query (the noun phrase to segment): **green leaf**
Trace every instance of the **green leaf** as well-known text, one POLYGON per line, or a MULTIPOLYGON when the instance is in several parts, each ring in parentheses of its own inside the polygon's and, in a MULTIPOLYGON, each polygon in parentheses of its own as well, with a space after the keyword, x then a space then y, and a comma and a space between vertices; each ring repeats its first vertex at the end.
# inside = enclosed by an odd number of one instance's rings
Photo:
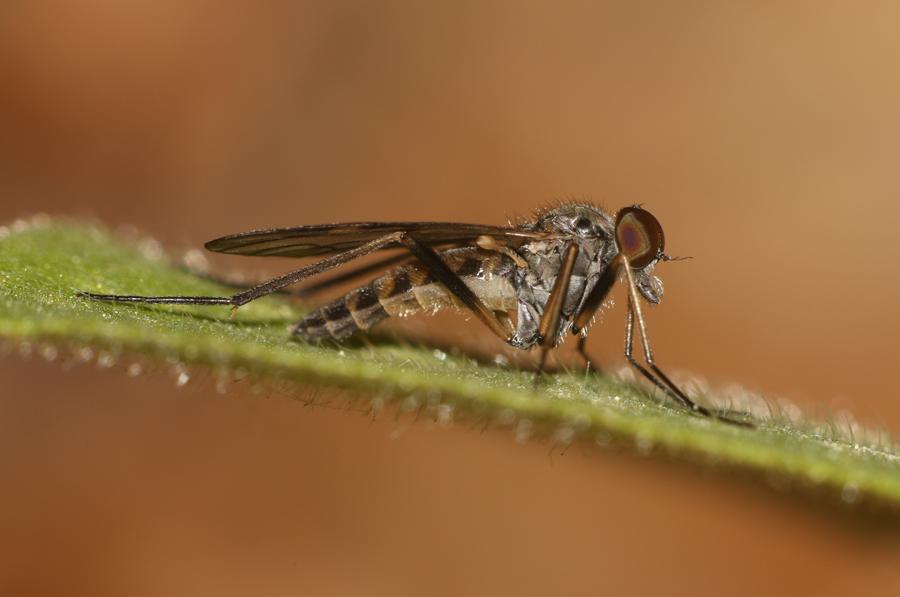
POLYGON ((747 429, 704 418, 609 378, 579 372, 547 376, 538 391, 532 390, 533 373, 475 364, 471 359, 428 348, 369 341, 313 346, 291 337, 289 327, 304 311, 279 297, 267 297, 242 307, 232 319, 229 307, 172 307, 104 303, 79 297, 77 292, 165 295, 230 295, 234 290, 218 285, 169 262, 154 243, 120 239, 99 228, 76 222, 53 223, 45 217, 0 228, 0 333, 25 352, 38 351, 51 358, 65 349, 77 355, 98 355, 108 361, 133 359, 129 372, 137 373, 141 362, 154 360, 174 369, 181 383, 205 367, 222 382, 249 375, 259 383, 294 383, 329 390, 326 394, 362 397, 374 412, 393 403, 398 414, 409 410, 447 426, 457 420, 510 428, 518 441, 542 440, 565 445, 577 440, 668 456, 723 468, 757 472, 768 482, 796 481, 795 486, 825 489, 832 502, 852 502, 865 497, 900 505, 900 460, 888 435, 827 421, 817 421, 788 416, 775 404, 736 400, 733 406, 751 411, 758 428, 747 429))

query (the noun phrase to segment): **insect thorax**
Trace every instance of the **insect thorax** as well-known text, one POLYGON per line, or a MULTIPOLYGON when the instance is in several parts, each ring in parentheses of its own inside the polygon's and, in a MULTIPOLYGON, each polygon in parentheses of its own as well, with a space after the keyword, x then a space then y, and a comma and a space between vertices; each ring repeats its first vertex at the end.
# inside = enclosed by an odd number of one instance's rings
POLYGON ((511 344, 524 349, 534 346, 538 339, 538 326, 562 264, 563 256, 568 245, 573 241, 578 244, 580 249, 570 281, 569 289, 563 304, 557 339, 567 330, 571 319, 616 253, 614 238, 615 223, 612 217, 599 207, 582 204, 566 204, 545 212, 536 221, 520 225, 523 229, 558 233, 559 237, 525 244, 518 251, 528 264, 528 268, 520 268, 517 273, 518 308, 516 334, 511 344))

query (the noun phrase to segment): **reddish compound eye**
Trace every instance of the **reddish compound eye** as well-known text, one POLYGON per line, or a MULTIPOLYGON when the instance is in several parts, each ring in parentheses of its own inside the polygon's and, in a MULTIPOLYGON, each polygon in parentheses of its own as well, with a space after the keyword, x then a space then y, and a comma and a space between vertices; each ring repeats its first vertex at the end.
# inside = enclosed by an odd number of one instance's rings
POLYGON ((616 225, 615 229, 616 241, 620 252, 628 258, 632 268, 637 269, 645 267, 654 261, 664 249, 664 236, 662 228, 657 219, 648 212, 636 206, 620 209, 616 216, 616 225))

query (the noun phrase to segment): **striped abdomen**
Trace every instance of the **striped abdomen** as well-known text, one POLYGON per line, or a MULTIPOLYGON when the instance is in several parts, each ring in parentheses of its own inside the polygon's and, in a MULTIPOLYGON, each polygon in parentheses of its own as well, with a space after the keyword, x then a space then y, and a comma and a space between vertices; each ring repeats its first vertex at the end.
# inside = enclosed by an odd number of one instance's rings
MULTIPOLYGON (((389 316, 404 316, 420 310, 432 312, 449 307, 463 308, 462 304, 417 261, 393 270, 306 316, 296 326, 293 332, 307 340, 318 340, 330 338, 341 340, 360 330, 366 330, 389 316)), ((513 283, 515 267, 511 258, 499 252, 484 250, 477 247, 467 247, 441 251, 440 256, 488 308, 498 311, 514 310, 517 306, 516 290, 513 283)))

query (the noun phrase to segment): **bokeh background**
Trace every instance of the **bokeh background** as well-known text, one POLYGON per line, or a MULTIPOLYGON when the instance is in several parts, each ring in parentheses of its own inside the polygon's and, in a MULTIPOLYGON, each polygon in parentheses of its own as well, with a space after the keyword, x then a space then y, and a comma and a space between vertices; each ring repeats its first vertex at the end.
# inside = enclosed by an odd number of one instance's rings
MULTIPOLYGON (((452 2, 80 2, 0 3, 0 221, 38 212, 96 218, 113 227, 130 223, 176 252, 225 234, 258 228, 363 220, 424 220, 498 223, 552 199, 589 197, 611 209, 641 202, 664 224, 669 253, 693 258, 660 266, 667 296, 648 316, 656 355, 667 369, 699 373, 719 390, 736 383, 811 411, 849 412, 864 424, 900 431, 897 383, 900 190, 900 6, 895 2, 452 2)), ((8 356, 0 362, 0 593, 7 595, 457 595, 461 594, 772 595, 900 591, 900 545, 895 527, 850 507, 832 509, 761 484, 625 454, 517 445, 507 434, 370 419, 242 390, 221 396, 208 384, 177 388, 168 376, 141 378, 8 356)), ((611 365, 620 364, 624 314, 619 308, 594 329, 589 349, 611 365)), ((454 316, 409 321, 414 334, 457 328, 491 346, 492 338, 475 322, 454 316)), ((258 274, 271 264, 231 257, 215 266, 258 274)))

